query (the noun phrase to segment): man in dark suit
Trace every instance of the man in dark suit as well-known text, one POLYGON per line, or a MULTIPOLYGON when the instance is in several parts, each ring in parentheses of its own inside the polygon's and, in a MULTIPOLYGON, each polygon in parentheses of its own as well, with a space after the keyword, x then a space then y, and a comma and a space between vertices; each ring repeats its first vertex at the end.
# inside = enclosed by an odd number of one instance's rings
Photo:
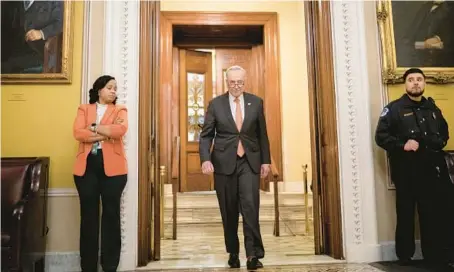
MULTIPOLYGON (((44 59, 44 49, 46 41, 50 38, 61 34, 63 30, 63 8, 64 2, 60 1, 17 1, 8 5, 8 12, 7 22, 2 19, 2 23, 8 23, 11 32, 15 34, 11 37, 2 37, 3 42, 7 41, 11 46, 9 52, 1 52, 9 55, 5 61, 2 60, 2 73, 26 73, 28 69, 36 68, 43 65, 44 59)), ((49 60, 49 65, 54 66, 58 64, 55 62, 56 56, 49 60)))
POLYGON ((215 187, 222 217, 226 250, 230 254, 228 263, 231 268, 240 268, 238 231, 239 211, 243 218, 244 239, 247 259, 247 269, 252 270, 263 267, 259 259, 264 257, 264 249, 261 236, 259 222, 259 214, 260 198, 259 189, 260 177, 265 178, 270 170, 270 151, 263 105, 263 100, 255 95, 244 92, 246 71, 238 66, 232 66, 226 72, 228 92, 214 99, 209 103, 203 128, 200 137, 199 151, 202 164, 202 171, 205 175, 214 172, 215 187), (213 153, 209 153, 214 139, 213 153))

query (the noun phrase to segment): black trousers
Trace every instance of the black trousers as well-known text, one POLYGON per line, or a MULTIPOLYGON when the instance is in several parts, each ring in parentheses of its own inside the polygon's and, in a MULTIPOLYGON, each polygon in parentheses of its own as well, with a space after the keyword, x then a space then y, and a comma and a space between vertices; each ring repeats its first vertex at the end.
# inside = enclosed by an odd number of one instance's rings
POLYGON ((260 176, 253 172, 245 156, 241 158, 237 158, 235 172, 231 175, 227 175, 215 174, 215 188, 219 204, 223 224, 225 244, 227 253, 239 254, 238 224, 239 222, 239 213, 241 212, 243 219, 244 242, 247 257, 254 256, 260 258, 264 258, 264 249, 260 231, 259 218, 260 195, 259 190, 260 176))
POLYGON ((442 221, 440 214, 440 189, 437 177, 430 170, 422 171, 418 170, 418 167, 404 169, 408 172, 399 179, 395 181, 396 189, 396 203, 397 223, 395 237, 396 255, 401 260, 409 259, 413 257, 415 250, 415 209, 417 208, 419 220, 421 246, 424 259, 431 262, 438 262, 441 257, 442 244, 441 243, 440 229, 442 221))
POLYGON ((127 181, 127 175, 122 175, 109 177, 105 175, 103 164, 102 150, 98 150, 98 155, 89 154, 87 160, 87 168, 84 176, 74 176, 75 183, 78 191, 80 202, 81 223, 80 228, 80 247, 81 267, 83 272, 92 272, 97 271, 98 263, 99 235, 99 207, 100 197, 102 201, 101 250, 101 265, 104 271, 116 271, 120 260, 121 240, 120 205, 121 196, 127 181))
POLYGON ((440 173, 439 188, 439 198, 438 203, 440 203, 440 207, 437 214, 442 220, 439 231, 442 240, 441 242, 443 251, 441 255, 444 262, 454 263, 454 184, 451 182, 446 165, 440 164, 442 165, 440 173))

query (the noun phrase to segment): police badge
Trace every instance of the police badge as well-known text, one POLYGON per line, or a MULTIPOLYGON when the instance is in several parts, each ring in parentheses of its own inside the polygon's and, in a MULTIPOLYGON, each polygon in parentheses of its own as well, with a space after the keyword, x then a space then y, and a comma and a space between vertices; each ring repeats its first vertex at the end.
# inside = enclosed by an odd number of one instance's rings
POLYGON ((383 117, 387 115, 389 111, 389 110, 386 106, 382 111, 380 115, 380 117, 383 117))

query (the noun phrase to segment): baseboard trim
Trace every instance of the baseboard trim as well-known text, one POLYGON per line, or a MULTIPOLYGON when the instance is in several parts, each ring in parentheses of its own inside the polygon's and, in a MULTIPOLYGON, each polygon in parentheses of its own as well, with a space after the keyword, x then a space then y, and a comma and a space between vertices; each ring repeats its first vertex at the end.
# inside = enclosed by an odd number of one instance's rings
POLYGON ((78 196, 77 190, 74 188, 50 188, 49 190, 48 188, 47 196, 52 197, 73 197, 78 196))
POLYGON ((360 263, 368 263, 381 261, 381 248, 380 244, 350 244, 345 247, 346 250, 345 255, 347 262, 360 263))
MULTIPOLYGON (((397 257, 395 251, 395 242, 393 241, 388 241, 380 243, 381 247, 382 257, 382 261, 393 261, 397 260, 397 257)), ((415 245, 415 253, 413 257, 413 259, 417 260, 422 259, 422 254, 420 240, 416 240, 415 245)))
POLYGON ((78 250, 77 252, 47 252, 45 256, 45 272, 59 272, 63 271, 72 272, 77 272, 81 271, 80 264, 80 258, 78 250))
MULTIPOLYGON (((80 256, 78 251, 73 252, 46 252, 45 257, 45 272, 60 272, 64 271, 67 272, 81 272, 80 263, 80 256)), ((136 267, 135 264, 125 263, 124 264, 124 260, 136 259, 134 258, 129 258, 124 256, 131 253, 123 253, 117 271, 131 271, 131 267, 136 267)), ((98 265, 98 271, 103 271, 99 263, 98 265)), ((100 256, 99 259, 100 262, 100 256)))

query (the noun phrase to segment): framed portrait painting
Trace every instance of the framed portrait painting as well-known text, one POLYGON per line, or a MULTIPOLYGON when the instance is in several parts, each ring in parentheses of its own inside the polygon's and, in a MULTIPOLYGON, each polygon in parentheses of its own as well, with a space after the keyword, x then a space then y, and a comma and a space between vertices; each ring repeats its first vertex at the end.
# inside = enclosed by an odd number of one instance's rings
POLYGON ((401 1, 379 0, 377 3, 377 18, 380 31, 382 49, 383 65, 383 76, 385 83, 399 83, 403 82, 402 76, 405 70, 411 67, 417 67, 422 69, 427 76, 428 82, 439 84, 450 83, 454 82, 454 1, 401 1))
POLYGON ((2 84, 66 83, 71 83, 72 64, 73 8, 73 1, 1 1, 1 78, 2 84))

